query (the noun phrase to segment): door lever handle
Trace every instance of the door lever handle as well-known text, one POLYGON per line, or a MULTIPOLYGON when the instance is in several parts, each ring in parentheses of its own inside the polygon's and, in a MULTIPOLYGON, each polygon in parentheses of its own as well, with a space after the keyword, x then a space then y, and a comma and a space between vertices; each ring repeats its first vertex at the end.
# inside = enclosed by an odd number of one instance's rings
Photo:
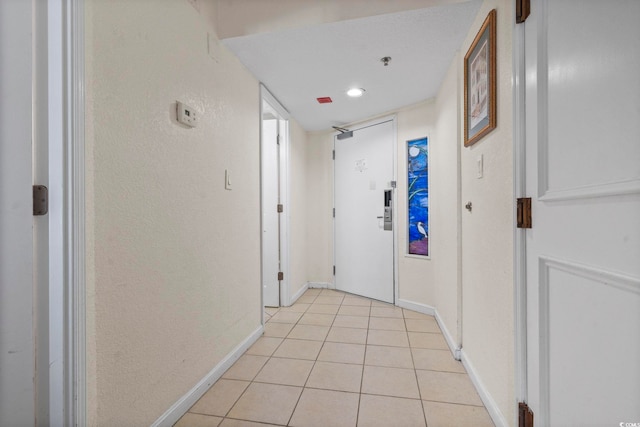
POLYGON ((382 219, 385 217, 381 216, 377 216, 377 219, 382 219))

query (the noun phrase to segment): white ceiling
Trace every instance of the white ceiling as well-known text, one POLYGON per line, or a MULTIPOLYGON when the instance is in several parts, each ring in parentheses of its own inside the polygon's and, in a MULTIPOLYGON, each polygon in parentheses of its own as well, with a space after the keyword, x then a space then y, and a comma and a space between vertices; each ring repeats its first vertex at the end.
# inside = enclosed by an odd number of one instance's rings
POLYGON ((312 26, 301 28, 229 38, 222 41, 270 91, 307 131, 324 130, 358 121, 434 97, 437 93, 445 74, 479 10, 482 0, 466 2, 312 26), (345 91, 351 87, 360 87, 367 90, 362 98, 347 98, 345 91), (334 102, 320 105, 315 98, 330 96, 334 102), (386 68, 379 59, 385 56, 393 57, 386 68))

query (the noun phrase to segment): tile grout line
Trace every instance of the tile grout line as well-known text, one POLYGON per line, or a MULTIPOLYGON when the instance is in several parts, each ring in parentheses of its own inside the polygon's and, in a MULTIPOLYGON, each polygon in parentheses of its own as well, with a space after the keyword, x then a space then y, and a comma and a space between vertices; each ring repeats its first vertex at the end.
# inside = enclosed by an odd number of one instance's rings
POLYGON ((428 427, 428 425, 426 413, 425 406, 422 399, 422 394, 418 377, 418 373, 416 368, 414 355, 413 352, 413 347, 411 346, 411 342, 409 338, 409 333, 406 320, 407 319, 404 314, 404 308, 403 310, 403 318, 405 325, 406 332, 407 338, 409 345, 409 350, 413 366, 415 381, 416 379, 416 384, 418 391, 419 399, 425 424, 428 427))
MULTIPOLYGON (((367 323, 368 327, 367 328, 367 336, 365 341, 364 356, 362 366, 362 370, 359 393, 358 400, 358 409, 356 419, 356 427, 360 417, 360 413, 361 401, 363 393, 364 374, 366 360, 367 350, 369 343, 369 333, 370 329, 369 328, 370 320, 371 316, 369 314, 369 319, 367 323)), ((371 304, 369 307, 369 313, 371 313, 371 304)))
MULTIPOLYGON (((320 349, 305 381, 302 387, 299 395, 287 422, 285 425, 288 426, 290 425, 297 408, 300 402, 302 396, 305 390, 305 387, 308 382, 310 376, 316 364, 317 359, 324 345, 324 340, 320 349)), ((298 321, 299 322, 304 316, 308 311, 308 310, 315 302, 320 294, 320 292, 313 300, 307 309, 303 313, 303 314, 298 321)), ((295 324, 290 332, 295 328, 295 324)))

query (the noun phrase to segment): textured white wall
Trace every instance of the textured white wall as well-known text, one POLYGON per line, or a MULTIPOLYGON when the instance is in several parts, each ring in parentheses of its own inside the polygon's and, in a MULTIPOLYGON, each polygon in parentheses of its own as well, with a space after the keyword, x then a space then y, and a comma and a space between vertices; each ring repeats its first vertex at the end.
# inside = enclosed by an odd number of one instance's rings
POLYGON ((260 325, 259 91, 257 82, 225 48, 216 49, 216 60, 207 55, 207 33, 214 30, 186 0, 138 1, 87 1, 87 138, 88 228, 87 267, 89 346, 89 417, 92 425, 149 425, 207 374, 219 361, 260 325), (180 99, 200 111, 199 127, 191 130, 175 122, 175 101, 180 99), (233 191, 224 190, 224 169, 232 171, 233 191))
POLYGON ((432 189, 431 202, 434 232, 432 237, 434 248, 432 258, 434 265, 433 297, 432 304, 437 310, 447 330, 455 342, 459 344, 458 326, 460 321, 458 305, 459 301, 461 272, 459 271, 460 251, 459 239, 460 233, 459 176, 460 137, 459 82, 459 67, 460 55, 456 55, 445 77, 436 99, 436 110, 435 131, 431 152, 432 159, 431 168, 432 189))
POLYGON ((308 278, 309 282, 333 283, 332 267, 333 263, 333 220, 332 216, 333 200, 333 162, 332 158, 333 142, 333 132, 314 132, 308 134, 308 142, 306 162, 307 178, 307 208, 308 226, 307 230, 308 278))
POLYGON ((293 297, 308 281, 307 272, 308 268, 307 237, 308 224, 307 211, 307 153, 308 149, 307 134, 295 120, 289 119, 290 150, 290 180, 290 200, 288 209, 290 214, 290 296, 293 297))
POLYGON ((497 128, 470 148, 463 148, 461 156, 462 203, 473 202, 473 210, 471 214, 465 210, 462 215, 463 264, 463 350, 507 421, 514 420, 515 403, 514 398, 513 247, 514 220, 513 173, 512 143, 513 137, 512 114, 512 36, 514 13, 511 0, 485 0, 461 50, 463 57, 490 10, 497 8, 497 128), (476 160, 481 154, 484 158, 484 178, 476 179, 476 160))
MULTIPOLYGON (((407 153, 406 142, 410 140, 428 137, 430 156, 430 192, 429 196, 430 208, 430 227, 437 227, 433 213, 433 189, 440 184, 435 179, 433 172, 434 163, 439 161, 432 156, 434 147, 438 142, 434 137, 434 129, 435 103, 431 100, 426 102, 412 106, 397 112, 397 189, 396 193, 397 201, 397 211, 396 215, 397 223, 398 252, 396 256, 398 260, 398 293, 397 298, 415 303, 433 306, 434 298, 435 263, 433 259, 428 259, 412 256, 407 256, 408 245, 407 232, 407 153)), ((433 238, 435 234, 430 236, 430 253, 438 253, 437 242, 433 238)))

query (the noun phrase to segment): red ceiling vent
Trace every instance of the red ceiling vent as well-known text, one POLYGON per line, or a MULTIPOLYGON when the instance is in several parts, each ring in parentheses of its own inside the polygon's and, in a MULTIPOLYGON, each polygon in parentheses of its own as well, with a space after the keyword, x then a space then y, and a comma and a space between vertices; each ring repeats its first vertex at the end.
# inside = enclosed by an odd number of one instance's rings
POLYGON ((328 103, 332 103, 332 99, 329 97, 321 97, 317 98, 318 103, 323 104, 328 103))

